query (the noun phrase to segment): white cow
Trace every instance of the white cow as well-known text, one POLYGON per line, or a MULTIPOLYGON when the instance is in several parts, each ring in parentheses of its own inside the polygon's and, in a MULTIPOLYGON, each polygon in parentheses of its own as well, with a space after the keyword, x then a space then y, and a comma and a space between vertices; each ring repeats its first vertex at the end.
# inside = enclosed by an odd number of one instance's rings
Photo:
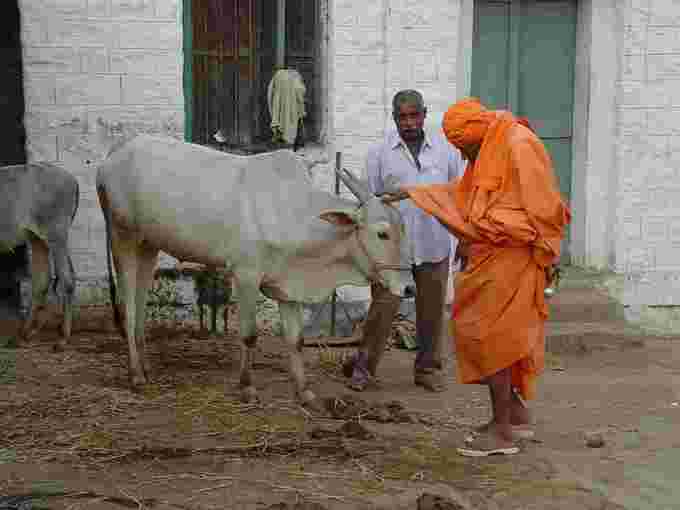
POLYGON ((133 387, 145 383, 150 373, 144 354, 145 303, 159 249, 183 261, 203 264, 220 269, 233 277, 238 293, 242 347, 240 383, 245 401, 258 397, 250 373, 256 338, 256 302, 259 291, 278 302, 284 335, 290 350, 290 370, 298 396, 305 404, 316 404, 315 395, 307 388, 301 354, 302 302, 323 302, 341 285, 366 285, 372 281, 382 282, 394 295, 401 295, 410 272, 401 262, 405 238, 399 210, 371 195, 365 185, 344 170, 339 176, 359 200, 359 204, 314 188, 306 177, 306 166, 292 151, 285 150, 250 156, 238 156, 168 138, 140 135, 114 149, 97 171, 97 191, 106 222, 110 285, 116 318, 122 333, 128 339, 130 376, 133 387), (119 304, 116 300, 111 264, 111 252, 121 293, 119 304))

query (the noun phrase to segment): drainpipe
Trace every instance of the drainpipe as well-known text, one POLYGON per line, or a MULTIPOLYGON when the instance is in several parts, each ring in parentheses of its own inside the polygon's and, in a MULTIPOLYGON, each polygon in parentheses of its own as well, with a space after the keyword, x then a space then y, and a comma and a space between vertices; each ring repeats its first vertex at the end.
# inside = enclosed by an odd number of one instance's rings
POLYGON ((276 45, 276 67, 280 69, 285 66, 285 54, 286 32, 286 21, 285 17, 286 11, 286 0, 277 0, 277 16, 276 45))

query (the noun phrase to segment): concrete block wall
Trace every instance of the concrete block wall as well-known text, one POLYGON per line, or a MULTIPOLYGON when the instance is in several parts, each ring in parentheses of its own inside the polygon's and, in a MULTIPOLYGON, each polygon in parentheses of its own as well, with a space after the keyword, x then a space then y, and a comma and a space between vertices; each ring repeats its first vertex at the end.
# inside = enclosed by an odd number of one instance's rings
POLYGON ((414 2, 410 0, 379 0, 367 3, 354 0, 334 0, 332 13, 334 31, 332 92, 334 96, 334 148, 342 152, 346 167, 364 175, 364 158, 369 146, 382 139, 387 129, 394 129, 391 114, 391 98, 401 88, 416 88, 422 92, 429 107, 428 124, 438 130, 444 111, 456 98, 458 31, 459 2, 447 0, 431 0, 427 2, 414 2))
MULTIPOLYGON (((377 0, 369 3, 356 0, 333 0, 331 13, 333 28, 331 89, 333 96, 333 149, 342 152, 343 166, 365 178, 365 157, 370 145, 380 141, 388 130, 394 129, 391 113, 391 99, 399 89, 414 88, 422 92, 429 109, 428 126, 440 130, 441 119, 448 106, 456 100, 458 34, 460 2, 447 0, 430 0, 426 2, 415 2, 411 0, 377 0)), ((343 289, 345 299, 369 299, 369 288, 343 289)))
POLYGON ((680 132, 680 3, 666 0, 628 0, 622 3, 624 31, 622 43, 622 66, 619 95, 619 139, 620 199, 619 203, 616 271, 625 275, 623 300, 626 305, 641 305, 680 306, 680 142, 678 136, 680 132))
MULTIPOLYGON (((20 0, 24 61, 28 160, 56 162, 76 175, 81 185, 81 202, 72 232, 71 245, 79 281, 79 291, 100 285, 106 273, 104 226, 94 187, 97 163, 116 138, 137 132, 160 133, 182 138, 184 129, 182 77, 182 45, 181 0, 20 0)), ((324 82, 328 111, 324 146, 305 150, 307 157, 319 163, 312 173, 314 184, 332 192, 335 151, 343 153, 343 165, 365 177, 364 159, 369 146, 383 138, 386 129, 394 129, 391 114, 391 97, 399 88, 418 88, 423 92, 430 111, 428 124, 438 130, 444 110, 456 97, 459 1, 443 0, 416 2, 409 0, 378 0, 369 3, 357 0, 322 0, 324 28, 329 38, 324 50, 329 79, 324 82)), ((358 293, 366 297, 367 288, 358 293)))
POLYGON ((81 289, 96 285, 106 273, 104 226, 95 191, 96 165, 116 137, 137 132, 161 133, 182 138, 184 120, 182 82, 181 25, 181 0, 20 0, 24 62, 24 81, 26 108, 27 149, 29 161, 54 161, 77 176, 81 187, 81 201, 72 232, 72 251, 81 289))

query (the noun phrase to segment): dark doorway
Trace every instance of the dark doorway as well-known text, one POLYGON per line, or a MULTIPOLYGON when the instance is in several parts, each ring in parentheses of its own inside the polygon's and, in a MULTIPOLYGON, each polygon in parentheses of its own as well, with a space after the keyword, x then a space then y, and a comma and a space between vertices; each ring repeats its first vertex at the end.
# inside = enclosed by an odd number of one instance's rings
POLYGON ((18 0, 3 0, 0 19, 0 99, 0 132, 3 138, 0 148, 0 166, 15 164, 22 164, 26 162, 24 118, 24 105, 20 16, 18 0))
MULTIPOLYGON (((0 131, 2 138, 0 145, 0 167, 10 165, 26 163, 24 116, 24 105, 20 15, 18 0, 3 0, 0 14, 0 131)), ((19 319, 21 306, 20 279, 27 276, 26 249, 23 245, 8 253, 0 253, 0 323, 3 333, 12 330, 11 324, 19 319)))

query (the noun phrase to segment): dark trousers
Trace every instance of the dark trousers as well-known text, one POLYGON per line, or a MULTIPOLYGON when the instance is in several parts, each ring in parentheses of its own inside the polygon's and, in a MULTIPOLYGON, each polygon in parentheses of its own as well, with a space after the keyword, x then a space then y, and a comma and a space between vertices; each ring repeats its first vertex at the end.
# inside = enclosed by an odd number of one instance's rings
MULTIPOLYGON (((442 341, 444 329, 444 311, 449 271, 449 258, 435 263, 424 263, 418 266, 413 266, 412 270, 416 286, 416 333, 418 348, 414 369, 440 369, 442 365, 442 341)), ((372 299, 363 333, 361 349, 368 353, 368 372, 375 376, 378 365, 384 354, 387 341, 391 332, 392 322, 399 308, 400 298, 393 295, 381 285, 373 284, 371 288, 372 299)))

